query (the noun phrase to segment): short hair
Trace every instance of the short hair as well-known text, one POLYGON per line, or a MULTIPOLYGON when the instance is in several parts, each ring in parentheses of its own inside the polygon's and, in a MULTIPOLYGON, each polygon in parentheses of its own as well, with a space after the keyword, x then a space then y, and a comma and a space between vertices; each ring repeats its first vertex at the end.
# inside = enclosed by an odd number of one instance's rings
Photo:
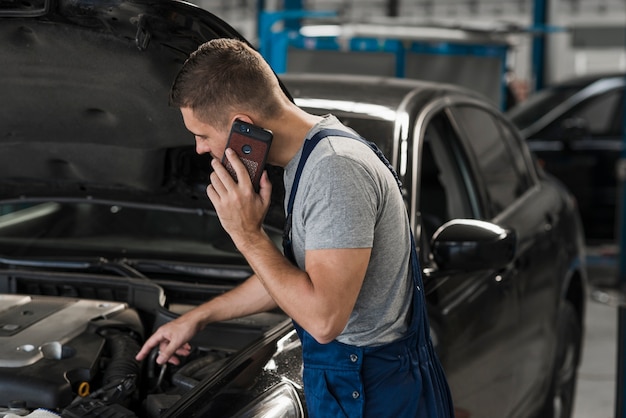
POLYGON ((228 117, 231 112, 252 112, 264 118, 269 118, 280 110, 280 100, 278 92, 282 92, 276 76, 269 65, 259 53, 242 41, 231 39, 221 38, 209 41, 199 46, 197 50, 190 55, 176 77, 170 92, 169 102, 171 106, 191 108, 198 119, 219 129, 224 129, 229 122, 228 117))

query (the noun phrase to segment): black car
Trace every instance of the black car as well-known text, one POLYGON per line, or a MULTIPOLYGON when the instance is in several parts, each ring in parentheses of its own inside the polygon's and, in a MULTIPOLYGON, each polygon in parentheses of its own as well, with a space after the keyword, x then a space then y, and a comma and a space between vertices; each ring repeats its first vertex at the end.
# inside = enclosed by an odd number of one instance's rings
MULTIPOLYGON (((302 417, 306 415, 301 380, 301 348, 289 318, 280 310, 210 325, 193 338, 193 353, 179 366, 156 366, 154 353, 140 365, 133 358, 146 337, 161 324, 244 281, 251 271, 220 225, 205 193, 210 167, 207 157, 196 155, 192 136, 185 130, 178 110, 167 107, 168 88, 184 60, 200 43, 215 37, 241 37, 229 25, 202 9, 177 1, 42 1, 0 3, 1 86, 5 103, 0 119, 0 411, 26 415, 39 407, 38 416, 177 417, 302 417)), ((458 417, 568 417, 572 406, 581 347, 586 285, 582 232, 576 207, 566 190, 536 170, 530 152, 514 127, 490 103, 473 93, 450 85, 381 78, 287 75, 282 77, 287 95, 312 113, 332 112, 382 148, 399 173, 421 257, 433 338, 447 373, 458 417)), ((266 220, 266 229, 279 245, 283 220, 280 170, 270 167, 276 201, 266 220)))
POLYGON ((626 72, 579 77, 550 86, 530 96, 528 100, 510 110, 507 114, 528 141, 531 149, 538 157, 545 169, 564 183, 576 197, 580 210, 587 240, 590 244, 614 242, 617 237, 617 203, 619 199, 618 162, 624 149, 624 88, 626 84, 626 72))

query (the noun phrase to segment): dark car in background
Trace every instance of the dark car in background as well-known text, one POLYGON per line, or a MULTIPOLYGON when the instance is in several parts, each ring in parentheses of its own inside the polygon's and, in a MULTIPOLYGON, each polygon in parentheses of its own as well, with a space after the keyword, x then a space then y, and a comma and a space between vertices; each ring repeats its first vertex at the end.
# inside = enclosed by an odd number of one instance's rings
MULTIPOLYGON (((0 85, 6 103, 0 116, 0 413, 26 415, 40 407, 39 416, 176 417, 304 417, 306 400, 302 396, 300 345, 289 318, 279 310, 209 325, 192 340, 193 352, 180 366, 156 366, 156 351, 141 364, 134 360, 135 353, 155 328, 197 305, 240 284, 252 272, 222 228, 205 193, 210 171, 209 158, 195 154, 193 137, 185 130, 178 110, 167 107, 168 88, 184 60, 200 43, 215 37, 241 37, 222 20, 190 4, 173 1, 62 2, 43 1, 0 3, 1 52, 0 85)), ((457 87, 426 82, 367 77, 284 75, 285 92, 301 106, 317 114, 331 112, 380 146, 399 173, 423 268, 432 336, 449 379, 458 417, 567 417, 571 414, 582 341, 586 278, 583 238, 578 212, 568 191, 537 170, 528 147, 508 120, 482 97, 457 87)), ((265 228, 279 246, 283 219, 280 169, 269 168, 276 195, 265 228)))
POLYGON ((316 114, 333 113, 344 122, 378 144, 396 168, 403 185, 411 223, 418 237, 433 337, 448 377, 458 416, 483 417, 568 417, 571 413, 581 342, 586 274, 584 269, 582 228, 572 198, 562 187, 537 171, 527 146, 517 131, 503 115, 479 96, 455 86, 405 80, 333 75, 286 75, 281 77, 298 105, 316 114), (513 252, 501 245, 512 240, 516 243, 513 252))
POLYGON ((509 111, 508 115, 527 140, 531 149, 538 157, 544 168, 560 180, 572 191, 578 202, 588 243, 613 243, 617 237, 617 229, 619 192, 618 169, 617 165, 623 151, 624 132, 624 91, 626 83, 626 73, 592 75, 576 78, 550 86, 536 93, 509 111))

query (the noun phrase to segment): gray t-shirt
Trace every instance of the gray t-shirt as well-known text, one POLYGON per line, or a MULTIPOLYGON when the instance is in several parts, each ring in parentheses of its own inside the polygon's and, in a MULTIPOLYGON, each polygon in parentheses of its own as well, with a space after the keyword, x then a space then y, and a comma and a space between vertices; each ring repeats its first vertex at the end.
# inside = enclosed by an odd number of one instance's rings
MULTIPOLYGON (((321 140, 310 155, 303 170, 294 203, 292 215, 292 247, 299 268, 305 269, 305 250, 344 248, 372 248, 371 258, 361 290, 354 309, 345 328, 337 340, 343 343, 359 346, 375 346, 396 340, 405 332, 412 299, 412 279, 410 275, 410 245, 409 224, 406 209, 395 179, 389 170, 366 144, 351 138, 333 136, 321 140)), ((286 193, 285 208, 290 194, 297 167, 302 153, 302 148, 285 168, 284 175, 286 193)), ((310 130, 307 139, 324 128, 349 130, 330 114, 310 130)))

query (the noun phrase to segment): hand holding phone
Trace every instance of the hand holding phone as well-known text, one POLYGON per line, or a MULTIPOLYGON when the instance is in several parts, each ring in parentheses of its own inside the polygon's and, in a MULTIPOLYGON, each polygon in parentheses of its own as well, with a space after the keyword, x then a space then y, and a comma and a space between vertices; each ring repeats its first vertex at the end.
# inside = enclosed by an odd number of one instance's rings
MULTIPOLYGON (((272 132, 268 130, 255 125, 238 120, 235 120, 232 126, 226 148, 231 148, 237 155, 246 167, 255 191, 258 192, 259 188, 260 179, 263 172, 273 136, 272 132)), ((233 178, 237 181, 237 176, 232 166, 224 154, 221 162, 233 178)))

